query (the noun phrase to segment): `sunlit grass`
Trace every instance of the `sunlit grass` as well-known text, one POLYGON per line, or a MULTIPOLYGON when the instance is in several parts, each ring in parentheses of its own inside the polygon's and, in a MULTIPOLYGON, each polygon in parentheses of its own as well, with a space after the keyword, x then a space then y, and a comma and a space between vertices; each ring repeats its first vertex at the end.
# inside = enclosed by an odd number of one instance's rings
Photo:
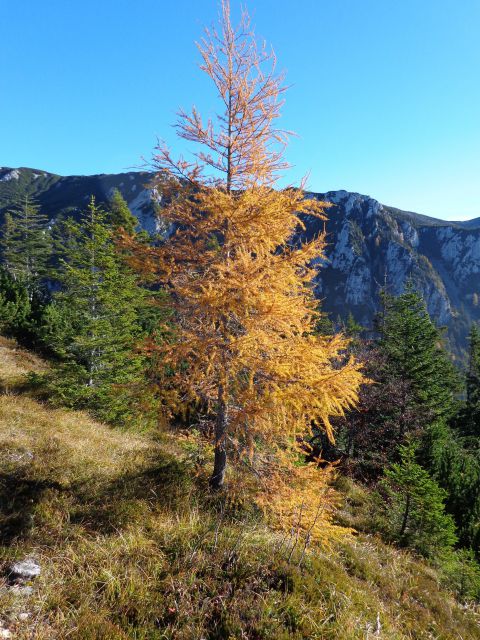
MULTIPOLYGON (((437 572, 407 553, 383 544, 378 538, 363 534, 329 552, 315 549, 302 559, 299 552, 291 553, 292 539, 269 529, 258 514, 248 510, 221 510, 221 500, 208 498, 195 476, 187 450, 171 436, 159 439, 122 432, 97 423, 84 413, 48 408, 26 395, 0 395, 0 551, 3 562, 32 555, 43 568, 30 597, 15 595, 4 586, 0 588, 0 608, 2 619, 16 638, 42 640, 75 638, 111 640, 132 639, 219 640, 237 638, 282 640, 307 638, 347 640, 378 637, 390 640, 419 639, 478 639, 480 628, 474 612, 458 604, 449 592, 441 588, 437 572)), ((37 359, 14 349, 14 344, 3 341, 0 376, 6 382, 43 364, 37 359)), ((355 486, 342 487, 349 499, 342 517, 348 525, 361 521, 363 491, 355 486)))

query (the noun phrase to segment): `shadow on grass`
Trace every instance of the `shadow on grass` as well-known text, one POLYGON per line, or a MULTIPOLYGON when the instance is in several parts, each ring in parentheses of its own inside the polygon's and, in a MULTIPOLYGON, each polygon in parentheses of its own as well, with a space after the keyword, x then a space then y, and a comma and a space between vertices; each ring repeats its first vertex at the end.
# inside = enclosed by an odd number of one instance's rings
MULTIPOLYGON (((42 512, 56 510, 63 516, 57 521, 80 525, 91 533, 109 534, 121 530, 133 522, 140 523, 148 513, 163 510, 174 513, 189 505, 193 488, 192 475, 182 462, 163 452, 154 452, 138 469, 132 468, 112 479, 94 475, 86 479, 64 484, 55 480, 35 477, 39 467, 38 462, 30 467, 25 465, 20 468, 0 470, 0 544, 7 546, 19 541, 29 539, 33 534, 37 539, 42 536, 42 512)), ((60 529, 55 533, 49 524, 48 534, 61 536, 66 533, 60 529)), ((54 453, 61 457, 62 451, 54 453)))
POLYGON ((48 400, 49 396, 45 382, 45 374, 31 372, 13 377, 6 378, 0 376, 0 395, 19 396, 23 396, 44 402, 48 400))
POLYGON ((69 518, 72 523, 80 524, 91 531, 107 534, 126 527, 129 523, 141 520, 146 513, 159 510, 178 511, 188 504, 193 488, 191 475, 182 462, 167 454, 157 453, 141 469, 130 471, 101 486, 88 482, 78 487, 76 492, 75 506, 69 518))
POLYGON ((0 473, 0 544, 7 546, 15 540, 28 537, 33 527, 35 509, 42 500, 45 493, 53 491, 60 492, 64 490, 58 482, 34 479, 28 477, 24 470, 20 470, 9 473, 0 473))

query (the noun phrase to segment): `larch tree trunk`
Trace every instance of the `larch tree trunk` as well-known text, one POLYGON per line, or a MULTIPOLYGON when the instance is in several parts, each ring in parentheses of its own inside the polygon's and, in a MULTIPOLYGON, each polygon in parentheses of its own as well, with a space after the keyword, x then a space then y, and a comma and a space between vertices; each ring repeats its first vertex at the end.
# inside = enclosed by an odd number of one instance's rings
POLYGON ((210 484, 213 489, 221 489, 224 484, 227 460, 227 450, 226 445, 228 421, 228 406, 225 398, 224 385, 220 383, 218 389, 218 404, 215 427, 214 469, 210 480, 210 484))

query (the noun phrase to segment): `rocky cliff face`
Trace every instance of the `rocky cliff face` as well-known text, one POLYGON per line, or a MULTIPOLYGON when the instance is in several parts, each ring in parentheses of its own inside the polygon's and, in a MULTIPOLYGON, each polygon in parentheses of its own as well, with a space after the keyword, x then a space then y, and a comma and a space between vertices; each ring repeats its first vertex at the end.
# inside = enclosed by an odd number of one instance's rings
MULTIPOLYGON (((480 218, 466 222, 447 222, 386 206, 367 196, 343 191, 334 191, 321 194, 311 193, 307 196, 331 202, 326 227, 329 242, 324 260, 319 258, 316 290, 324 308, 333 318, 344 317, 351 311, 357 320, 370 328, 379 305, 379 291, 383 287, 393 294, 401 293, 407 279, 411 279, 424 296, 431 314, 438 324, 447 326, 452 349, 458 354, 466 347, 465 339, 471 322, 480 320, 480 218)), ((154 203, 158 201, 158 194, 148 186, 149 174, 145 172, 129 172, 113 175, 63 177, 38 170, 0 168, 0 215, 18 198, 28 194, 37 199, 44 211, 54 218, 61 214, 71 214, 85 207, 92 194, 100 202, 106 200, 114 188, 119 189, 144 228, 151 232, 162 231, 161 219, 156 215, 154 203)), ((324 229, 317 219, 306 219, 306 231, 301 235, 308 238, 324 229)))
MULTIPOLYGON (((447 327, 452 349, 458 353, 465 348, 465 341, 471 322, 480 320, 480 219, 464 222, 448 222, 388 207, 367 196, 343 191, 309 195, 333 203, 328 212, 327 228, 329 245, 317 279, 317 295, 324 300, 323 308, 334 316, 352 312, 356 319, 366 326, 371 326, 373 317, 379 306, 379 292, 383 287, 393 294, 401 293, 407 280, 411 279, 424 296, 430 313, 437 323, 447 327)), ((318 232, 321 226, 316 220, 307 220, 307 238, 318 232)))

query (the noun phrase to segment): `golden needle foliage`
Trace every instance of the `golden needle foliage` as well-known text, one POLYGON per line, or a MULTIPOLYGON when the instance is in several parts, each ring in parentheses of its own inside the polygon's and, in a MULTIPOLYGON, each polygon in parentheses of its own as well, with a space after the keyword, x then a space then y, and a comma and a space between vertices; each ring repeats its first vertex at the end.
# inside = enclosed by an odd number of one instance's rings
POLYGON ((177 129, 180 136, 201 146, 193 162, 173 160, 167 148, 160 147, 155 158, 158 186, 165 200, 161 215, 176 231, 157 248, 137 247, 131 263, 171 291, 178 322, 174 341, 151 348, 161 350, 162 361, 171 367, 181 403, 199 399, 217 414, 216 451, 225 457, 215 461, 218 485, 223 482, 227 442, 234 438, 246 452, 260 439, 274 440, 308 430, 313 422, 323 424, 331 438, 330 417, 340 414, 355 401, 362 378, 357 362, 344 356, 347 341, 341 336, 314 336, 317 304, 310 283, 315 273, 310 264, 321 256, 325 243, 324 233, 309 242, 292 244, 293 234, 303 227, 302 215, 324 219, 325 203, 305 198, 302 189, 273 190, 279 171, 286 166, 282 154, 287 134, 275 128, 283 93, 282 78, 276 75, 274 55, 257 47, 245 13, 237 30, 231 26, 228 1, 222 3, 221 32, 208 31, 199 47, 203 58, 202 68, 217 88, 222 110, 217 120, 204 123, 195 108, 190 114, 180 111, 177 129))
POLYGON ((354 533, 353 529, 341 526, 335 523, 335 513, 341 502, 341 495, 331 486, 335 476, 335 467, 331 465, 319 470, 317 461, 313 461, 306 465, 295 466, 287 456, 281 456, 279 465, 274 465, 266 479, 266 489, 255 496, 255 500, 264 512, 272 527, 288 534, 293 541, 291 549, 307 551, 310 544, 319 544, 327 548, 332 546, 335 541, 347 539, 354 533))

